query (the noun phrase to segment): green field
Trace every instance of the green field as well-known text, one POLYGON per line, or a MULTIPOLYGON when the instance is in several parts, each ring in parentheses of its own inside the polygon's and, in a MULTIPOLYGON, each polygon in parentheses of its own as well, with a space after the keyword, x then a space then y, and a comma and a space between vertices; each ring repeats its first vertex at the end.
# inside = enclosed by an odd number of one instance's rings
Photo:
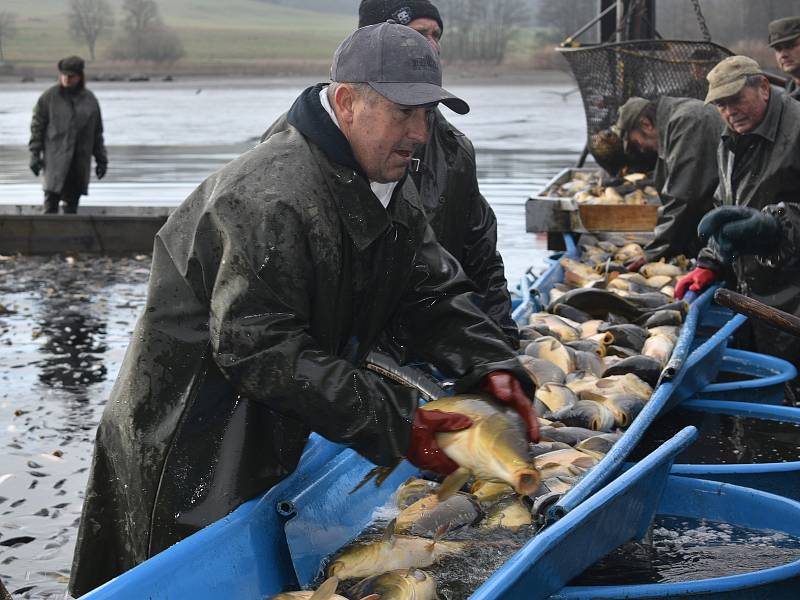
MULTIPOLYGON (((160 0, 159 5, 164 22, 178 32, 186 51, 182 63, 245 64, 254 62, 293 61, 328 62, 336 46, 356 24, 355 7, 352 16, 305 11, 270 4, 261 0, 160 0)), ((2 0, 2 10, 17 14, 17 35, 4 43, 4 53, 7 61, 18 67, 49 65, 62 56, 76 53, 88 58, 88 48, 69 37, 67 26, 68 0, 2 0)), ((98 61, 104 61, 111 37, 98 39, 96 51, 98 61)), ((118 23, 113 32, 116 36, 122 33, 120 25, 122 0, 108 0, 114 7, 118 23)))

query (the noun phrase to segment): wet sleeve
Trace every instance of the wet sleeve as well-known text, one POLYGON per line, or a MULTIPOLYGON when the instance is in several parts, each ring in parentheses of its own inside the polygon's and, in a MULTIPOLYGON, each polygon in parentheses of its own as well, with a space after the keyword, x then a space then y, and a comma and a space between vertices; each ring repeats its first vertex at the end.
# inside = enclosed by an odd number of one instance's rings
POLYGON ((397 328, 402 341, 410 346, 414 354, 435 365, 445 376, 455 379, 457 391, 470 391, 475 389, 486 374, 496 370, 508 370, 514 372, 530 393, 532 384, 516 357, 515 351, 509 346, 501 329, 478 308, 473 300, 476 289, 474 284, 465 274, 458 262, 437 242, 432 229, 428 227, 422 244, 416 256, 412 278, 401 299, 397 328))
POLYGON ((519 330, 511 316, 512 306, 502 258, 497 250, 497 221, 493 210, 479 190, 475 169, 472 169, 472 180, 470 197, 471 217, 466 234, 462 263, 464 270, 475 283, 482 296, 480 304, 482 309, 502 330, 507 342, 515 349, 519 346, 519 330))
POLYGON ((47 104, 44 93, 38 100, 34 108, 30 127, 31 131, 31 135, 28 146, 31 153, 36 154, 43 152, 45 135, 49 120, 47 104))
POLYGON ((93 154, 97 163, 105 165, 108 163, 107 152, 104 141, 102 116, 99 103, 96 103, 97 117, 97 121, 94 134, 93 154))
POLYGON ((287 113, 284 113, 262 134, 259 140, 259 143, 263 143, 270 137, 274 134, 283 131, 287 129, 289 125, 287 113))
POLYGON ((662 205, 659 211, 659 216, 654 238, 644 250, 649 261, 680 255, 694 256, 701 244, 697 235, 697 227, 704 214, 713 208, 713 198, 718 182, 716 159, 719 131, 714 126, 714 121, 708 118, 700 119, 685 118, 670 124, 668 135, 668 147, 665 153, 665 163, 666 179, 659 193, 662 205))
POLYGON ((312 334, 311 303, 326 300, 315 297, 315 266, 306 241, 305 221, 288 202, 275 202, 265 209, 262 202, 250 212, 240 196, 216 199, 213 212, 214 234, 220 237, 222 254, 214 280, 210 303, 210 327, 213 353, 217 364, 243 395, 304 423, 307 427, 334 442, 348 445, 376 464, 390 466, 406 454, 418 394, 408 388, 393 384, 328 352, 312 334))
POLYGON ((764 257, 758 256, 757 258, 760 262, 777 267, 796 268, 800 267, 800 204, 788 202, 782 202, 775 205, 768 205, 762 211, 771 215, 777 219, 781 230, 780 240, 776 254, 764 257))

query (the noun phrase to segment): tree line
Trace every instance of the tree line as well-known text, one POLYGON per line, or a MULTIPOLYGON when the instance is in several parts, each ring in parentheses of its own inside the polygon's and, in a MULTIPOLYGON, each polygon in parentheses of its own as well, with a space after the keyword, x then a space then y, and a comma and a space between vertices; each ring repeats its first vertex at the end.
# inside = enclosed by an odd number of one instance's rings
MULTIPOLYGON (((108 51, 108 58, 122 60, 172 62, 184 56, 185 52, 181 41, 177 33, 163 22, 157 2, 153 0, 124 0, 121 8, 122 16, 119 35, 113 38, 108 51)), ((67 27, 70 35, 78 42, 87 46, 91 61, 96 59, 96 45, 99 38, 112 36, 116 23, 114 11, 107 0, 69 0, 67 19, 67 27)), ((0 62, 4 62, 3 45, 18 33, 15 14, 3 10, 0 14, 0 62)))

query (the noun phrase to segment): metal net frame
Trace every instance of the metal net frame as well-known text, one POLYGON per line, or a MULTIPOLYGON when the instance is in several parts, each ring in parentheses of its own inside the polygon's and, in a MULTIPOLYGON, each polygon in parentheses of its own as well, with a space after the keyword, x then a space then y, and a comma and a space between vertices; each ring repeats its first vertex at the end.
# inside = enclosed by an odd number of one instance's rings
POLYGON ((733 55, 731 51, 713 42, 689 40, 636 40, 574 48, 564 47, 557 49, 568 62, 576 80, 583 102, 587 125, 588 148, 600 165, 609 162, 610 156, 621 149, 621 142, 610 151, 608 141, 608 131, 616 121, 619 109, 629 97, 637 96, 652 100, 665 96, 705 98, 709 86, 705 76, 720 60, 733 55))

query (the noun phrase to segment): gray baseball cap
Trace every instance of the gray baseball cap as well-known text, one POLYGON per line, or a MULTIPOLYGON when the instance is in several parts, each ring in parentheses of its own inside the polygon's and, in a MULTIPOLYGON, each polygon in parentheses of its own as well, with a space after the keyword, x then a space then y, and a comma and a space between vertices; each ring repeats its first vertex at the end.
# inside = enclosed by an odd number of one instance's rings
POLYGON ((442 88, 442 76, 439 58, 424 36, 407 26, 386 22, 357 29, 339 45, 334 55, 330 75, 332 81, 342 83, 367 83, 377 92, 392 102, 409 107, 435 104, 440 102, 455 112, 463 115, 470 111, 466 102, 442 88))
POLYGON ((775 20, 769 23, 768 28, 768 44, 772 47, 779 44, 783 44, 796 39, 800 36, 800 17, 794 16, 775 20))
POLYGON ((740 55, 728 57, 721 61, 710 71, 706 77, 709 83, 705 104, 736 95, 745 85, 749 75, 764 75, 759 65, 754 59, 740 55))

